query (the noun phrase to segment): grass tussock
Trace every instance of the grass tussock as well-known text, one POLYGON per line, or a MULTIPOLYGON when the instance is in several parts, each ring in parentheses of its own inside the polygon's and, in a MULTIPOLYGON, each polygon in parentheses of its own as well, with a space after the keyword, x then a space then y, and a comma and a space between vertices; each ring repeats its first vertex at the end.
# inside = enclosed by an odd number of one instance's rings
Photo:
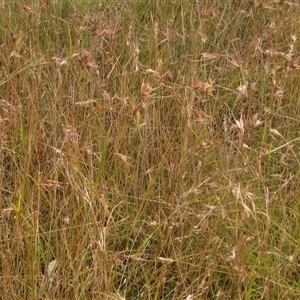
POLYGON ((300 81, 299 72, 299 5, 297 1, 137 1, 4 1, 0 2, 0 237, 1 241, 0 280, 1 299, 286 299, 300 298, 299 160, 300 81))

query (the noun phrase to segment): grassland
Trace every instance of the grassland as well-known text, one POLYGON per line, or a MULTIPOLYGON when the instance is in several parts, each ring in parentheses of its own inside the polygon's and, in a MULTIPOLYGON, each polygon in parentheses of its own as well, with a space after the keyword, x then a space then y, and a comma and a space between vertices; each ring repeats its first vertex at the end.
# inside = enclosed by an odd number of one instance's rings
POLYGON ((299 23, 300 7, 298 1, 248 1, 244 0, 146 1, 2 1, 0 5, 0 249, 0 283, 1 299, 242 299, 300 299, 300 197, 299 180, 300 64, 299 23))

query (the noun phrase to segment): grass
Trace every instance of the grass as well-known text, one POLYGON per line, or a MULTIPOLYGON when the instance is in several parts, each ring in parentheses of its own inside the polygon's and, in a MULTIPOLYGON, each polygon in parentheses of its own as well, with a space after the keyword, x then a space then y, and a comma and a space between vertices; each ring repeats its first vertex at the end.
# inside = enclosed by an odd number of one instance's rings
POLYGON ((174 1, 46 1, 2 1, 0 5, 0 168, 0 237, 1 241, 0 280, 1 299, 284 299, 295 299, 300 296, 299 151, 299 18, 300 7, 297 1, 174 1))

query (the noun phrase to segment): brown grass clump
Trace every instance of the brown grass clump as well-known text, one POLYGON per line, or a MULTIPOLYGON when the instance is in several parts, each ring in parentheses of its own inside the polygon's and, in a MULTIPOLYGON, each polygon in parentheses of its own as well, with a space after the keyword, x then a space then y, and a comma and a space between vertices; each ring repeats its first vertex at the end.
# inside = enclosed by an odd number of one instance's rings
POLYGON ((0 283, 1 299, 296 299, 300 298, 299 269, 299 150, 299 43, 298 36, 300 7, 297 1, 184 1, 97 1, 0 1, 0 183, 0 236, 1 242, 0 283))

